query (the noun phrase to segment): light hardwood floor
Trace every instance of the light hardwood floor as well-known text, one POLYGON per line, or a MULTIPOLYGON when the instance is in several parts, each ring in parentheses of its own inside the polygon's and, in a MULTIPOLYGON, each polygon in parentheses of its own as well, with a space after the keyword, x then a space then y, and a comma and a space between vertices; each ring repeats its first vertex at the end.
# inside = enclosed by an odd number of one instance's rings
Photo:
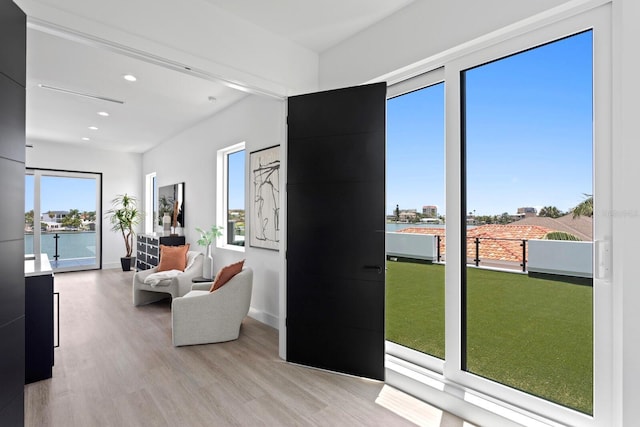
POLYGON ((25 386, 25 425, 34 427, 51 426, 69 427, 116 426, 261 426, 392 426, 419 425, 445 427, 462 427, 463 420, 416 400, 380 383, 293 365, 279 359, 277 330, 246 317, 238 340, 225 343, 176 348, 172 346, 170 301, 166 301, 142 307, 133 307, 131 303, 131 284, 133 273, 115 269, 55 275, 55 289, 60 292, 60 348, 55 350, 54 378, 25 386))

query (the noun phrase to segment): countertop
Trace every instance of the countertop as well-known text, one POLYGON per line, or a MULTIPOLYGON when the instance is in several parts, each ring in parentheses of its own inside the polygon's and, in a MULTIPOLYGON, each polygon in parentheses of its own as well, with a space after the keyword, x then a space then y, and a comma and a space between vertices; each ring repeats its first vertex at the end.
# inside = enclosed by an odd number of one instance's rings
POLYGON ((47 275, 52 275, 53 273, 47 254, 43 253, 37 257, 33 254, 26 254, 25 257, 25 266, 24 264, 25 277, 29 277, 47 275))

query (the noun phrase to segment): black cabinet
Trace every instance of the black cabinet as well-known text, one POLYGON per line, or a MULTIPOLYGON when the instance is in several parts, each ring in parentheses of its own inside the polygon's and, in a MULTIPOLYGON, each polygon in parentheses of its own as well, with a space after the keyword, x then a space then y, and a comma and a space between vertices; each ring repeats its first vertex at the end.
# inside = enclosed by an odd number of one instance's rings
POLYGON ((0 44, 0 72, 23 87, 26 85, 26 16, 18 6, 10 1, 0 1, 0 40, 3 40, 0 44))
POLYGON ((25 161, 25 149, 24 145, 25 137, 25 88, 14 81, 7 78, 3 75, 0 75, 0 92, 2 96, 0 100, 0 156, 9 159, 22 163, 25 161), (21 145, 13 142, 23 142, 21 145))
POLYGON ((30 276, 25 278, 25 383, 51 378, 54 361, 54 311, 53 288, 53 273, 42 275, 30 276))
POLYGON ((179 246, 185 244, 185 236, 161 236, 161 237, 149 235, 137 235, 136 266, 137 270, 144 270, 152 268, 158 265, 160 254, 160 245, 171 246, 179 246))
POLYGON ((24 238, 21 234, 24 218, 25 132, 26 30, 26 16, 13 1, 0 1, 0 173, 1 177, 0 198, 2 202, 2 231, 0 231, 0 288, 2 292, 2 301, 0 305, 0 340, 1 344, 0 357, 0 423, 3 427, 22 426, 24 422, 25 323, 25 288, 23 263, 24 249, 24 238))

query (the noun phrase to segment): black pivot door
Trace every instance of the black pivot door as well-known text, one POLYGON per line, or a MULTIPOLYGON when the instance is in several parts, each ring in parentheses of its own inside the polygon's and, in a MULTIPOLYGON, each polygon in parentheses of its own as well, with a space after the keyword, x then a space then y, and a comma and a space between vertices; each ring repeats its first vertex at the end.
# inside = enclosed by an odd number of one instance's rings
POLYGON ((287 361, 375 379, 384 379, 384 357, 385 169, 385 143, 386 83, 370 85, 291 97, 288 104, 287 216, 287 361))

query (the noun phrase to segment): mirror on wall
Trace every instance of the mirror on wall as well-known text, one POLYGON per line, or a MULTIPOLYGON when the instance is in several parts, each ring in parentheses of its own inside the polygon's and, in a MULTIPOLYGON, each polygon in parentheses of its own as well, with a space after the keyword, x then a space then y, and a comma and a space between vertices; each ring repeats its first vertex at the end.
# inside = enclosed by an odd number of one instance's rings
POLYGON ((157 224, 163 227, 165 214, 169 216, 169 227, 184 227, 184 183, 178 183, 176 184, 159 187, 158 192, 158 211, 157 224))

